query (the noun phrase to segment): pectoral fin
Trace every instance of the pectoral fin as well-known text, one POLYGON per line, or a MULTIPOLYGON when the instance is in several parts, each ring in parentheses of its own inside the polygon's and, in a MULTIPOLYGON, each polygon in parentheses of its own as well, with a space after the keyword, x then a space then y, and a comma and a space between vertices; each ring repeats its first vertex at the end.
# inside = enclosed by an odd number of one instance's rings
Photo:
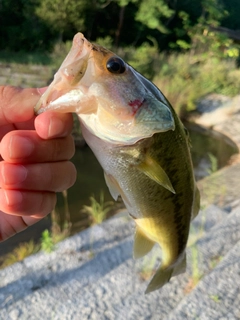
POLYGON ((104 172, 104 177, 107 185, 109 189, 109 191, 114 200, 117 201, 118 197, 120 194, 120 190, 119 190, 120 188, 118 184, 116 182, 111 175, 109 175, 104 172))
POLYGON ((176 193, 173 187, 169 178, 166 173, 160 165, 153 159, 149 156, 146 156, 144 161, 140 163, 137 167, 137 168, 145 174, 151 179, 165 188, 171 192, 175 194, 176 193))
POLYGON ((155 243, 155 242, 150 240, 141 230, 137 225, 134 239, 133 254, 134 258, 137 259, 142 257, 145 255, 149 252, 150 252, 155 243))
POLYGON ((131 205, 127 197, 121 188, 119 184, 115 178, 111 175, 108 174, 104 172, 104 175, 106 183, 109 189, 111 195, 115 201, 117 200, 119 195, 121 196, 124 203, 130 207, 131 207, 131 205))

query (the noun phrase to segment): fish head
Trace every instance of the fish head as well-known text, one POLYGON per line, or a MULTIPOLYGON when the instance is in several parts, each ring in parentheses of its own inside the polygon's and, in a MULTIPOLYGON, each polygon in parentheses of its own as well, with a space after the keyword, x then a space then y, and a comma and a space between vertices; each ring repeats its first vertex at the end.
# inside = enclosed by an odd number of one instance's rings
POLYGON ((130 145, 144 138, 151 137, 154 133, 167 131, 175 129, 175 125, 171 107, 163 95, 151 82, 146 79, 114 53, 96 44, 91 44, 80 32, 74 36, 72 48, 54 77, 53 81, 40 99, 35 108, 35 113, 39 113, 49 110, 55 110, 61 112, 76 112, 84 126, 93 134, 104 140, 108 141, 112 143, 130 145))

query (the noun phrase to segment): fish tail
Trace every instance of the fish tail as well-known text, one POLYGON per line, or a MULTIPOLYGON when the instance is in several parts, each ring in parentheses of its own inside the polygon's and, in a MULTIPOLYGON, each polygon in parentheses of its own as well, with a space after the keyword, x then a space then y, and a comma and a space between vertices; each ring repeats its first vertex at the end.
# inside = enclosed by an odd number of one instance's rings
POLYGON ((180 274, 186 271, 186 254, 184 253, 183 257, 174 264, 166 268, 165 266, 160 266, 160 268, 159 268, 150 282, 145 292, 145 294, 149 293, 158 289, 165 285, 169 281, 172 276, 175 276, 180 274))

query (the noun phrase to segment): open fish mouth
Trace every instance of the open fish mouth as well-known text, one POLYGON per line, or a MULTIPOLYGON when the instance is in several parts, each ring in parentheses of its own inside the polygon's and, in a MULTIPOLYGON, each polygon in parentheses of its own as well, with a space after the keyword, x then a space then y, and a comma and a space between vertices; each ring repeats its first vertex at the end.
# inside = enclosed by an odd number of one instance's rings
MULTIPOLYGON (((58 104, 62 106, 65 102, 71 100, 74 105, 74 101, 78 101, 84 90, 74 90, 74 88, 80 81, 84 76, 87 68, 89 55, 93 47, 84 37, 82 33, 77 33, 74 38, 72 47, 70 51, 64 60, 57 73, 55 74, 53 82, 51 84, 42 96, 38 102, 34 109, 35 114, 39 114, 49 109, 54 106, 54 109, 57 109, 58 104)), ((70 110, 68 105, 68 111, 70 112, 76 109, 70 110)), ((62 109, 61 112, 65 112, 62 109)))

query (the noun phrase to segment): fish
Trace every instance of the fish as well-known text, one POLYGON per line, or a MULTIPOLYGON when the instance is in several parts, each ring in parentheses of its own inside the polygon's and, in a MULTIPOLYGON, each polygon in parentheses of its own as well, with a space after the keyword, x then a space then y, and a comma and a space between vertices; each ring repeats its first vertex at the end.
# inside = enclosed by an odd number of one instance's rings
POLYGON ((186 248, 191 220, 198 214, 200 203, 200 195, 195 181, 190 151, 191 146, 189 135, 174 109, 160 90, 121 58, 109 50, 99 45, 90 43, 80 31, 74 36, 71 49, 56 73, 52 82, 43 94, 35 107, 35 113, 38 114, 49 110, 59 112, 76 112, 80 121, 82 133, 84 138, 103 168, 106 183, 112 196, 116 201, 120 195, 136 227, 134 235, 133 254, 135 259, 141 258, 150 252, 156 243, 160 246, 162 253, 161 264, 147 286, 145 293, 151 292, 160 288, 170 281, 171 277, 181 274, 186 271, 186 248))

